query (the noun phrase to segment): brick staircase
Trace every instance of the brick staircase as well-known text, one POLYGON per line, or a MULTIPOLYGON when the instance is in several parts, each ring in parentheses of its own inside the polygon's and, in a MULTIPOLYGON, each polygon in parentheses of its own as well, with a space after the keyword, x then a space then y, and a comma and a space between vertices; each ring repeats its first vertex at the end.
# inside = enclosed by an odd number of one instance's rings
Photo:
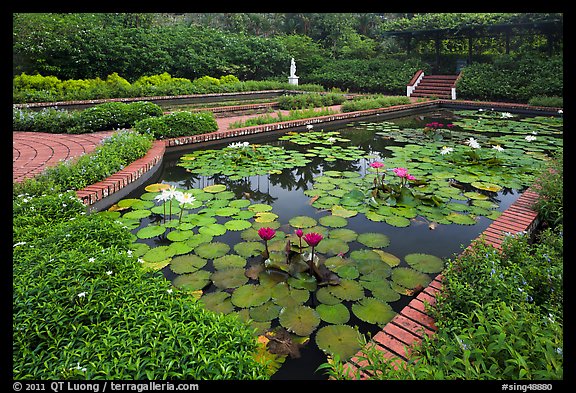
POLYGON ((455 87, 456 80, 458 79, 459 75, 424 75, 414 87, 410 95, 412 97, 421 97, 449 99, 454 99, 452 92, 452 88, 455 87))

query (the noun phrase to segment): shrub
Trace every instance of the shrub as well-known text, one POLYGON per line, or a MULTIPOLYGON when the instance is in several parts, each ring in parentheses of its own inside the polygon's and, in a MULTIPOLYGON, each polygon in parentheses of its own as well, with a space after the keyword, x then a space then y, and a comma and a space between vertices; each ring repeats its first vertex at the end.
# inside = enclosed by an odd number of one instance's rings
POLYGON ((140 132, 151 135, 156 139, 170 138, 182 136, 188 136, 202 134, 212 132, 217 130, 218 126, 213 116, 212 112, 198 112, 194 113, 185 111, 179 111, 164 115, 158 118, 151 118, 140 121, 135 124, 134 129, 140 132))
POLYGON ((90 132, 104 130, 128 128, 132 127, 138 121, 153 116, 161 116, 163 113, 161 107, 150 102, 134 102, 130 103, 114 102, 108 102, 85 109, 79 112, 77 126, 68 131, 72 133, 90 132))
POLYGON ((325 94, 313 93, 304 93, 300 94, 284 95, 279 98, 279 106, 281 109, 290 110, 319 107, 337 105, 339 105, 347 99, 342 94, 330 93, 325 94))
POLYGON ((530 98, 528 102, 529 105, 537 106, 550 107, 563 108, 563 97, 555 96, 535 96, 530 98))
POLYGON ((360 98, 347 101, 343 103, 341 108, 342 112, 347 112, 364 110, 382 108, 397 105, 410 104, 410 98, 406 96, 375 96, 370 98, 360 98))
POLYGON ((535 188, 539 195, 533 207, 538 213, 540 218, 548 225, 552 226, 556 226, 563 223, 563 152, 558 152, 549 163, 546 171, 535 181, 535 188))
POLYGON ((26 109, 13 108, 13 130, 18 131, 44 132, 53 133, 66 133, 75 128, 78 123, 78 118, 76 113, 67 111, 62 109, 52 108, 44 108, 38 111, 26 109))
POLYGON ((15 222, 13 264, 13 379, 22 379, 82 379, 155 380, 178 379, 266 379, 265 366, 255 361, 256 340, 249 326, 234 316, 210 312, 191 296, 172 287, 161 273, 144 270, 130 249, 131 234, 121 223, 101 214, 82 214, 81 203, 70 193, 58 195, 47 195, 15 201, 15 222))

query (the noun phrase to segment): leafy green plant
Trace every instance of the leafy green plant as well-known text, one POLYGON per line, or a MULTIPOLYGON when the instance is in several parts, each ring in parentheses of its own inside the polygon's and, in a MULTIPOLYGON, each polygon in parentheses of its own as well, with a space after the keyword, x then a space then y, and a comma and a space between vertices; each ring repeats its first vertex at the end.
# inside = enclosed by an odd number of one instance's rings
POLYGON ((157 139, 196 135, 212 132, 217 130, 218 126, 212 113, 207 111, 193 113, 185 111, 178 111, 155 118, 147 118, 139 121, 134 125, 134 129, 144 134, 150 135, 157 139))
POLYGON ((563 223, 563 153, 559 152, 554 155, 552 160, 548 164, 548 170, 543 173, 541 177, 536 180, 535 188, 538 193, 538 198, 534 204, 534 208, 542 219, 549 225, 556 226, 563 223))

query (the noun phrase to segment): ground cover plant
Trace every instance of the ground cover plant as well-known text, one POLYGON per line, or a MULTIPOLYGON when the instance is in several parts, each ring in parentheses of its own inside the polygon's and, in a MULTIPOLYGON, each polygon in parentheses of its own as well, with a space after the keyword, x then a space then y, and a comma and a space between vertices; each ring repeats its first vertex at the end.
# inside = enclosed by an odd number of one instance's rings
POLYGON ((266 366, 254 360, 259 347, 246 324, 233 317, 210 312, 192 298, 175 290, 165 278, 144 269, 130 248, 131 235, 124 225, 101 215, 85 214, 85 207, 73 192, 54 193, 48 190, 42 195, 17 194, 13 200, 13 366, 12 375, 14 379, 108 379, 129 380, 152 379, 267 379, 266 366))

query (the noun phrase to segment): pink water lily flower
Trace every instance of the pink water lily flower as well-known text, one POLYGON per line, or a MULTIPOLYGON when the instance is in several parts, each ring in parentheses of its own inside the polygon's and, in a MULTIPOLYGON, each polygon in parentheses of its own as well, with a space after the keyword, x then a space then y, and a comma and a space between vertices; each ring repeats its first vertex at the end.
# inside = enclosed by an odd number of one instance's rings
POLYGON ((370 168, 371 167, 376 169, 381 168, 385 166, 384 163, 380 162, 374 162, 370 164, 370 168))
POLYGON ((295 233, 300 239, 303 235, 303 230, 301 229, 297 229, 295 232, 295 233))
POLYGON ((308 233, 303 237, 306 242, 309 246, 314 247, 319 244, 323 237, 321 234, 313 232, 309 233, 308 233))
POLYGON ((273 228, 267 227, 263 227, 258 230, 258 234, 261 238, 262 239, 266 241, 270 240, 275 237, 276 233, 276 232, 273 228))
POLYGON ((396 167, 398 168, 394 168, 393 171, 396 175, 402 178, 406 178, 408 174, 408 172, 406 168, 400 167, 396 167))

